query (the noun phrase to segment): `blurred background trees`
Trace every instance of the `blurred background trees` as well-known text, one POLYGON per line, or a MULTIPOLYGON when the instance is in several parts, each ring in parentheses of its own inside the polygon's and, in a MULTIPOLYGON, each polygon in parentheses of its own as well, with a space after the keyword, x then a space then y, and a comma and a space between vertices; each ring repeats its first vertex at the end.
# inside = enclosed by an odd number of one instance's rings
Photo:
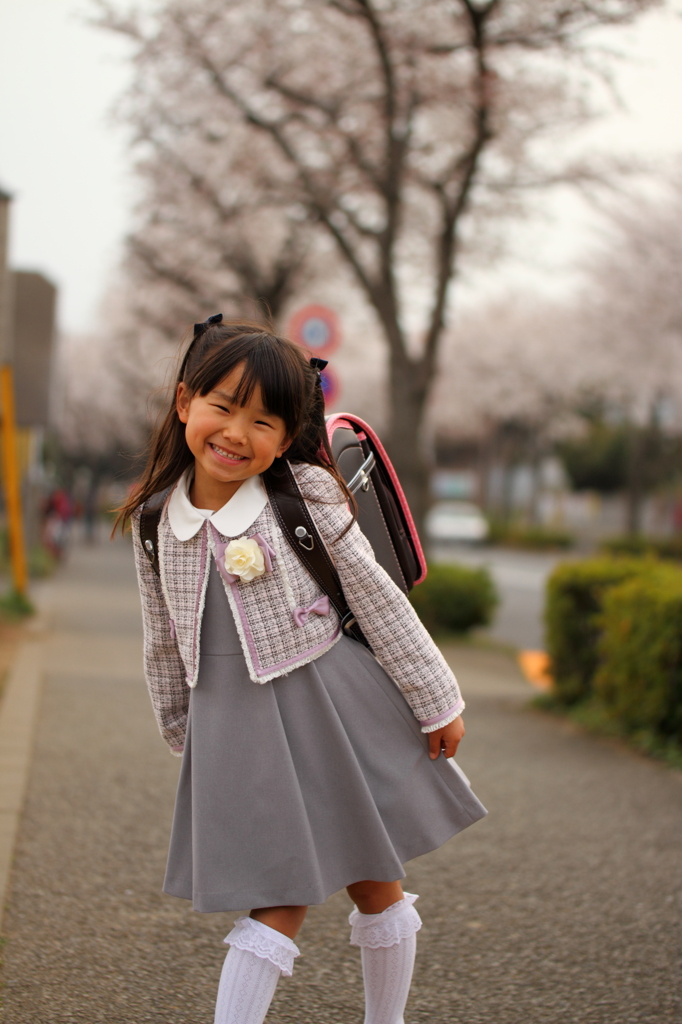
POLYGON ((444 351, 441 376, 434 393, 433 424, 446 424, 451 438, 471 438, 477 449, 482 480, 491 483, 490 465, 498 466, 498 495, 478 491, 484 505, 491 503, 503 517, 511 513, 510 479, 521 464, 526 472, 525 501, 515 507, 529 523, 537 522, 538 467, 551 455, 558 456, 572 490, 606 495, 626 494, 624 526, 633 535, 642 531, 646 496, 666 485, 674 502, 682 465, 682 292, 680 236, 682 181, 678 170, 660 181, 656 197, 643 193, 624 201, 622 195, 600 215, 601 241, 582 265, 582 285, 569 303, 538 302, 531 295, 508 297, 459 320, 452 342, 444 351))
POLYGON ((584 292, 584 341, 591 355, 594 376, 593 389, 605 400, 610 410, 612 424, 620 425, 624 479, 628 500, 627 527, 632 534, 641 531, 643 497, 680 466, 680 434, 682 430, 682 238, 679 227, 682 219, 682 167, 678 167, 662 198, 650 199, 639 197, 636 202, 621 203, 610 213, 608 243, 587 268, 589 283, 584 292))

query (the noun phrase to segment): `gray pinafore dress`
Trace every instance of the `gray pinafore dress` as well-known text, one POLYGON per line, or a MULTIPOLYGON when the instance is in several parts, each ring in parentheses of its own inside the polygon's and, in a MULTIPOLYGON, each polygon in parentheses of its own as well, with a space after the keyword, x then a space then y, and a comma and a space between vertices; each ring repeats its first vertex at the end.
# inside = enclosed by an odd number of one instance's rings
POLYGON ((433 850, 487 813, 460 773, 443 757, 430 761, 427 741, 403 696, 369 651, 345 636, 323 656, 263 685, 251 682, 222 581, 214 564, 210 573, 202 624, 198 686, 191 692, 188 728, 176 800, 164 892, 193 901, 194 909, 201 912, 248 910, 266 906, 319 904, 350 883, 367 879, 390 882, 404 877, 403 862, 433 850))

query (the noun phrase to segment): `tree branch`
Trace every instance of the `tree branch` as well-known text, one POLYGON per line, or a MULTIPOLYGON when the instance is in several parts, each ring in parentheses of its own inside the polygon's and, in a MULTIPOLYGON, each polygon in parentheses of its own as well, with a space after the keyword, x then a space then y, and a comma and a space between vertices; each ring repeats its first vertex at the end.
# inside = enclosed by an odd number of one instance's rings
POLYGON ((195 38, 189 41, 194 45, 198 59, 220 93, 233 104, 249 124, 270 136, 286 159, 295 169, 307 193, 309 208, 334 238, 356 275, 359 282, 374 305, 376 290, 368 271, 363 265, 358 253, 345 235, 333 221, 334 212, 347 216, 336 202, 329 202, 328 198, 317 185, 310 171, 304 162, 298 155, 282 130, 282 125, 275 121, 270 121, 257 112, 238 92, 229 85, 195 38))
POLYGON ((280 81, 275 76, 271 76, 266 80, 266 84, 280 94, 283 98, 296 103, 303 107, 309 107, 326 115, 329 124, 343 142, 354 166, 360 169, 374 187, 381 188, 381 182, 377 170, 371 162, 367 160, 362 152, 359 141, 351 132, 346 132, 340 127, 339 114, 341 103, 333 104, 326 103, 308 94, 292 89, 280 81))
POLYGON ((476 55, 476 79, 475 83, 476 101, 472 114, 472 142, 456 163, 456 173, 459 178, 459 188, 453 201, 449 200, 446 193, 447 182, 443 182, 438 190, 441 197, 442 221, 438 243, 435 293, 420 368, 421 386, 427 388, 433 376, 438 345, 445 322, 445 315, 449 290, 454 270, 458 224, 467 207, 482 153, 491 136, 489 123, 492 101, 489 85, 490 71, 487 62, 487 41, 485 31, 487 21, 498 5, 498 0, 492 0, 483 7, 475 7, 470 0, 460 0, 470 18, 471 43, 476 55))
POLYGON ((127 247, 132 256, 141 262, 157 278, 167 281, 180 289, 193 299, 199 301, 204 297, 201 290, 195 281, 177 268, 171 267, 161 259, 157 250, 148 243, 141 240, 138 236, 132 235, 127 238, 127 247))

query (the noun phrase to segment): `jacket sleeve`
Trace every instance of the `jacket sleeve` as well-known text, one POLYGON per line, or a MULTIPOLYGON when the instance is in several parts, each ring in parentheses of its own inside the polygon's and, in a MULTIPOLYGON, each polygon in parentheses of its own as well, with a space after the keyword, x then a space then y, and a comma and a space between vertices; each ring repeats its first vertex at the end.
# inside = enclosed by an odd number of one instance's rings
POLYGON ((459 716, 465 707, 454 675, 406 597, 376 560, 370 544, 356 523, 341 537, 351 518, 344 496, 331 474, 319 467, 294 465, 294 471, 306 503, 337 568, 346 599, 378 660, 402 692, 425 732, 435 731, 459 716))
POLYGON ((154 712, 161 734, 171 748, 172 753, 180 756, 184 744, 190 693, 186 680, 186 673, 171 626, 168 610, 164 599, 160 580, 152 568, 142 546, 139 527, 140 511, 136 510, 132 518, 132 530, 136 569, 141 598, 144 639, 144 672, 154 712))

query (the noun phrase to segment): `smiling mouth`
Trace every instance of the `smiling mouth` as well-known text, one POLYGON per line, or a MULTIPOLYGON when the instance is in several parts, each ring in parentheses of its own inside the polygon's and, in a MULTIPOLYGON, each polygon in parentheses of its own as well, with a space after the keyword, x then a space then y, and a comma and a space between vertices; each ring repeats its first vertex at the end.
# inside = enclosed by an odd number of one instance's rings
POLYGON ((220 457, 234 461, 247 461, 247 457, 224 449, 210 442, 209 443, 210 446, 220 457))

